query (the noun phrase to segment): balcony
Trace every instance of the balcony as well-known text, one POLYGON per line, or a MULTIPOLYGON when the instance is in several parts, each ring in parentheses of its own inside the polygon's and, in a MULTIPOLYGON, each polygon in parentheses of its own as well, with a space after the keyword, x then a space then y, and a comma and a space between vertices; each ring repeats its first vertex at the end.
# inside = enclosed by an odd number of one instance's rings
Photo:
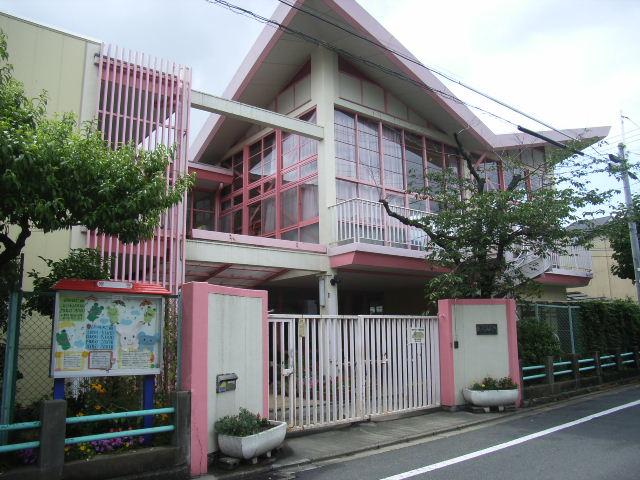
MULTIPOLYGON (((338 203, 330 207, 332 222, 332 241, 328 252, 331 257, 344 257, 340 260, 332 259, 332 266, 340 267, 358 264, 363 266, 404 265, 408 268, 424 270, 425 266, 424 258, 429 242, 429 236, 421 229, 404 225, 396 219, 388 216, 383 205, 378 202, 355 198, 338 203), (394 260, 380 261, 381 256, 393 256, 394 260), (374 260, 373 255, 379 257, 374 260)), ((592 277, 591 253, 582 247, 575 246, 568 249, 566 254, 550 253, 543 258, 525 253, 514 259, 513 268, 521 270, 528 278, 537 278, 545 283, 560 284, 582 284, 592 277)), ((391 206, 392 210, 408 218, 419 219, 430 213, 403 207, 391 206)))
MULTIPOLYGON (((332 216, 333 236, 333 245, 343 245, 353 243, 361 243, 386 246, 397 249, 404 249, 418 251, 424 251, 429 243, 428 235, 420 229, 404 225, 396 219, 388 216, 382 203, 356 198, 341 202, 329 208, 332 216)), ((403 207, 392 206, 391 209, 395 212, 410 219, 420 219, 430 213, 403 207)))

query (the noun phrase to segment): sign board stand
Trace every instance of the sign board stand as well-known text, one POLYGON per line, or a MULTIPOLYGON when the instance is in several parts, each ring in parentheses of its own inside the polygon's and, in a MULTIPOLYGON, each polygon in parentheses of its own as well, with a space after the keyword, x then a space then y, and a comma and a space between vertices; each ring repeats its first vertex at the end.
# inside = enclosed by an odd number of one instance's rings
MULTIPOLYGON (((51 375, 54 379, 54 399, 65 399, 65 379, 104 376, 143 375, 143 409, 152 409, 154 402, 155 375, 159 373, 162 362, 162 332, 164 321, 164 297, 171 293, 158 285, 132 282, 65 279, 57 282, 53 289, 57 290, 51 356, 51 375)), ((144 427, 152 427, 153 416, 144 416, 144 427)))
POLYGON ((65 379, 63 378, 55 378, 54 380, 53 399, 56 400, 64 400, 65 396, 65 379))
MULTIPOLYGON (((143 409, 145 410, 154 409, 154 399, 155 379, 155 375, 145 375, 143 379, 143 409)), ((143 428, 149 428, 153 427, 153 415, 148 415, 143 417, 143 428)), ((144 435, 145 443, 148 443, 152 437, 151 435, 144 435)))

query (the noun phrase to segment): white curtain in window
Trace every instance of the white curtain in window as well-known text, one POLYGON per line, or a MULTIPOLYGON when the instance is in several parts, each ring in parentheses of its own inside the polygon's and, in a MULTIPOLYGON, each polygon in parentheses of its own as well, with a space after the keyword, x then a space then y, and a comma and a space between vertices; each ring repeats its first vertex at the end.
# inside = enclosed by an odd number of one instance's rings
POLYGON ((318 192, 317 179, 314 179, 300 186, 301 219, 302 221, 317 217, 319 215, 318 196, 318 192))

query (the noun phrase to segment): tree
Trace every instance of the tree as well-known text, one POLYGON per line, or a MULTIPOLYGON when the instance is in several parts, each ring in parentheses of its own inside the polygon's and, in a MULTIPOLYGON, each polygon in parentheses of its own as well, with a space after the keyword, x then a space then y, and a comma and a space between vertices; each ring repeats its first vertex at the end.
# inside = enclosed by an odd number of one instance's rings
POLYGON ((635 282, 634 269, 628 223, 629 219, 636 222, 640 222, 640 196, 633 196, 633 207, 630 212, 623 204, 619 206, 611 213, 611 219, 605 227, 604 232, 610 243, 613 252, 612 257, 615 261, 615 264, 611 266, 611 272, 620 278, 625 279, 629 279, 635 282))
POLYGON ((54 299, 51 295, 54 286, 59 280, 67 278, 78 279, 105 280, 110 278, 111 266, 111 260, 107 257, 102 258, 98 250, 89 248, 71 249, 67 257, 56 261, 40 257, 46 264, 49 270, 49 274, 43 275, 34 269, 27 274, 33 279, 33 293, 27 298, 25 306, 28 313, 36 312, 45 316, 53 316, 54 299))
POLYGON ((46 93, 34 99, 26 98, 23 85, 12 77, 12 67, 8 62, 6 35, 0 31, 0 193, 0 268, 17 258, 34 228, 45 233, 78 225, 82 225, 108 235, 117 235, 123 243, 134 243, 152 237, 155 228, 159 225, 161 213, 181 200, 193 181, 190 176, 178 177, 174 186, 167 186, 166 171, 173 158, 173 148, 159 147, 152 151, 139 150, 132 143, 113 149, 99 136, 94 123, 85 124, 81 130, 76 128, 76 121, 72 113, 53 118, 46 118, 46 93), (16 228, 10 234, 9 226, 16 228))
MULTIPOLYGON (((404 224, 423 230, 429 236, 430 244, 426 254, 428 261, 447 270, 427 283, 427 298, 432 301, 442 298, 477 298, 514 297, 535 292, 537 284, 517 269, 518 260, 525 254, 544 256, 550 251, 565 252, 568 246, 588 243, 588 237, 582 232, 567 230, 566 224, 577 219, 576 210, 596 206, 604 202, 612 192, 599 192, 590 188, 586 176, 596 171, 605 171, 606 166, 598 161, 577 160, 559 148, 550 152, 539 166, 528 165, 520 159, 524 148, 511 153, 495 152, 512 178, 504 190, 490 188, 484 176, 484 165, 463 147, 459 134, 454 134, 458 154, 462 157, 468 173, 460 178, 450 169, 428 175, 428 187, 414 192, 418 197, 436 202, 440 207, 440 213, 419 218, 408 218, 396 212, 386 199, 380 199, 387 213, 404 224), (527 181, 535 179, 539 187, 532 191, 525 188, 527 181)), ((578 143, 571 148, 584 148, 584 143, 578 143)))

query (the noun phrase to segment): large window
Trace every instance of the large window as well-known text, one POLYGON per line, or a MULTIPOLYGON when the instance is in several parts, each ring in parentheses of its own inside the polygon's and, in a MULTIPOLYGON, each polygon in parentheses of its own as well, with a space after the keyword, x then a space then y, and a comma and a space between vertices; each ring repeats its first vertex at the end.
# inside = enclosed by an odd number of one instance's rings
POLYGON ((447 155, 446 161, 443 144, 425 139, 421 136, 361 116, 336 109, 335 115, 336 169, 336 198, 338 202, 355 198, 378 201, 382 195, 393 205, 409 207, 423 211, 438 211, 438 205, 434 202, 429 203, 424 194, 416 193, 423 191, 427 185, 427 174, 437 172, 441 172, 445 166, 453 169, 456 174, 460 173, 459 159, 457 155, 447 155))
POLYGON ((402 157, 402 131, 387 126, 383 126, 383 152, 384 156, 383 160, 384 168, 384 185, 391 189, 402 190, 405 188, 405 181, 402 157))
POLYGON ((222 161, 222 166, 231 169, 233 175, 232 184, 224 187, 221 191, 220 196, 221 200, 219 221, 217 229, 222 232, 233 233, 237 234, 242 233, 243 223, 243 212, 242 208, 243 200, 244 164, 244 157, 242 151, 222 161))
POLYGON ((188 203, 190 207, 188 212, 187 225, 189 229, 215 230, 215 211, 214 192, 195 189, 188 194, 188 203))
MULTIPOLYGON (((244 148, 243 152, 226 160, 224 165, 233 169, 234 175, 233 185, 223 188, 219 226, 220 231, 314 243, 319 241, 318 219, 317 152, 317 141, 278 130, 265 136, 244 148), (236 182, 236 175, 245 181, 236 182)), ((315 110, 300 117, 303 121, 315 122, 315 110)))

